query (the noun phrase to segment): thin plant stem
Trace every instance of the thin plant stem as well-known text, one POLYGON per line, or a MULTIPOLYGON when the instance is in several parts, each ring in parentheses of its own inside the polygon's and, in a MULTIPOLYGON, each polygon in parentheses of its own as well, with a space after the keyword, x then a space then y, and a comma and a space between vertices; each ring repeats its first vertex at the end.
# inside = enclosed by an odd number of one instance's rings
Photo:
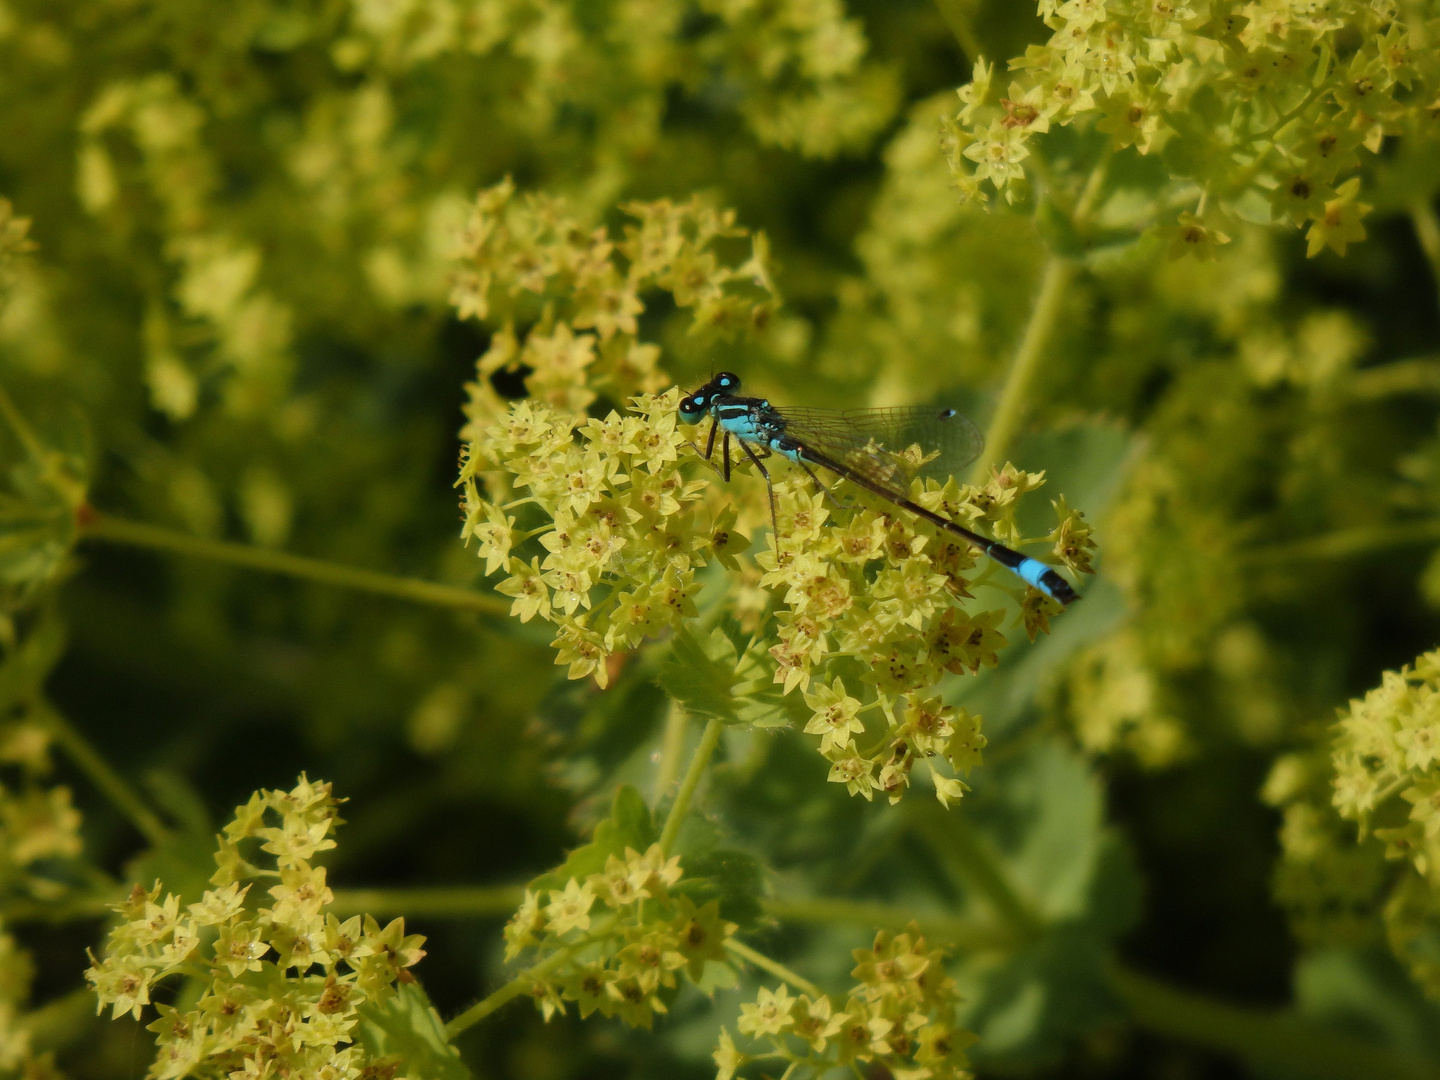
POLYGON ((781 964, 731 937, 725 943, 725 947, 731 952, 753 965, 773 975, 786 983, 818 1000, 826 996, 823 990, 781 964))
POLYGON ((829 924, 848 924, 902 930, 913 923, 930 938, 973 952, 1012 949, 1016 943, 1013 935, 1007 928, 984 922, 937 914, 917 914, 904 908, 885 904, 822 898, 774 899, 761 902, 766 913, 783 922, 799 922, 829 924))
POLYGON ((36 708, 37 715, 56 743, 104 796, 125 816, 152 846, 157 846, 169 838, 170 830, 79 731, 55 709, 41 701, 36 708))
POLYGON ((366 913, 379 917, 480 918, 508 915, 522 902, 525 887, 519 885, 411 888, 334 889, 334 898, 328 909, 340 917, 366 913))
POLYGON ((1276 1071, 1319 1080, 1351 1080, 1357 1076, 1372 1080, 1420 1080, 1440 1075, 1440 1061, 1404 1053, 1318 1025, 1292 1013, 1240 1007, 1182 991, 1118 965, 1111 968, 1110 984, 1128 1005, 1132 1019, 1139 1027, 1211 1048, 1228 1051, 1265 1072, 1276 1071))
POLYGON ((29 1037, 29 1048, 34 1053, 62 1050, 67 1047, 85 1042, 98 1044, 95 1028, 104 1022, 96 1015, 94 991, 88 987, 80 987, 47 1002, 24 1016, 23 1027, 29 1037))
POLYGON ((1241 562, 1254 566, 1265 566, 1298 561, 1341 559, 1393 548, 1440 542, 1440 521, 1429 520, 1404 524, 1353 528, 1306 539, 1254 547, 1237 555, 1241 562))
POLYGON ((1034 941, 1044 933, 1044 921, 1030 907, 1011 883, 990 848, 962 816, 939 813, 938 808, 924 807, 917 811, 912 819, 918 832, 950 867, 958 883, 972 887, 982 894, 1020 942, 1034 941))
POLYGON ((206 539, 170 529, 86 511, 81 517, 82 538, 155 550, 258 570, 430 605, 480 613, 502 615, 511 609, 508 599, 460 587, 382 573, 260 547, 206 539))
POLYGON ((679 774, 680 759, 683 752, 686 732, 688 727, 688 717, 683 707, 677 702, 672 700, 667 710, 654 786, 654 799, 657 803, 664 798, 676 781, 679 774))
POLYGON ((451 1040, 529 989, 533 984, 563 966, 574 955, 575 949, 563 949, 517 976, 476 1004, 455 1017, 444 1026, 447 1039, 451 1040))
POLYGON ((3 416, 28 456, 37 463, 44 461, 44 453, 42 444, 6 391, 0 385, 0 416, 3 416))
POLYGON ((945 22, 960 45, 966 59, 972 63, 981 56, 982 50, 977 36, 974 30, 972 18, 973 4, 968 4, 963 0, 935 0, 936 6, 945 22))
POLYGON ((674 842, 705 769, 718 744, 724 725, 722 720, 712 717, 707 722, 695 751, 692 756, 663 827, 659 842, 663 851, 668 854, 674 842))
MULTIPOLYGON (((1046 259, 1032 311, 1009 371, 994 414, 991 418, 983 451, 971 469, 971 483, 982 484, 988 479, 991 468, 1003 462, 1024 419, 1043 358, 1052 338, 1064 299, 1077 273, 1077 264, 1071 259, 1053 253, 1046 259)), ((1113 152, 1107 144, 1091 170, 1071 215, 1072 224, 1078 229, 1088 222, 1103 190, 1113 152)))
POLYGON ((1041 360, 1049 344, 1066 294, 1077 270, 1072 260, 1052 253, 1046 261, 1032 312, 988 428, 984 449, 971 470, 971 483, 982 484, 988 479, 992 467, 1003 462, 1022 423, 1040 367, 1041 360))
MULTIPOLYGON (((1440 390, 1440 354, 1393 361, 1355 372, 1348 379, 1347 392, 1352 399, 1377 400, 1393 395, 1432 394, 1440 390)), ((1440 270, 1436 278, 1440 281, 1440 270)))
POLYGON ((1430 265, 1432 280, 1440 296, 1440 220, 1432 203, 1427 200, 1417 200, 1410 208, 1410 217, 1419 242, 1430 265))

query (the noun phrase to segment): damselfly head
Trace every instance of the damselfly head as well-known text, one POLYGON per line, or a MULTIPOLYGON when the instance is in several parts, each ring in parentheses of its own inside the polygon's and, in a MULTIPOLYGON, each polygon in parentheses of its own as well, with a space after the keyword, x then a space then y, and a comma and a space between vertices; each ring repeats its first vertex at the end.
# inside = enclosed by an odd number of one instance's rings
POLYGON ((740 380, 737 375, 727 372, 722 372, 713 377, 699 389, 679 401, 678 410, 681 420, 690 423, 699 423, 714 404, 715 397, 720 394, 733 394, 739 390, 740 380))
POLYGON ((697 423, 704 417, 708 410, 710 401, 710 396, 702 390, 681 399, 678 406, 678 413, 681 420, 688 423, 697 423))

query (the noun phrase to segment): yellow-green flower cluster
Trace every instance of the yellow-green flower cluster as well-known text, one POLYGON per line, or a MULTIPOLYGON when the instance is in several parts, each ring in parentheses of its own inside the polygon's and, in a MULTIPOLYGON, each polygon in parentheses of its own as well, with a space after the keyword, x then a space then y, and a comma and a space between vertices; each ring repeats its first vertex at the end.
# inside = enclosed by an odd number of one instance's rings
POLYGON ((896 935, 879 931, 871 949, 854 949, 856 985, 843 1001, 828 996, 791 995, 787 988, 761 989, 754 1004, 743 1004, 737 1030, 763 1046, 751 1052, 740 1051, 724 1027, 714 1056, 718 1067, 717 1080, 729 1080, 752 1063, 765 1062, 764 1074, 773 1075, 777 1062, 792 1080, 829 1075, 830 1070, 847 1069, 868 1075, 879 1071, 902 1080, 954 1080, 970 1076, 965 1049, 976 1037, 955 1022, 959 998, 954 980, 945 974, 942 951, 929 948, 912 925, 910 931, 896 935))
POLYGON ((512 92, 514 117, 544 129, 554 124, 561 110, 591 114, 600 130, 601 177, 614 187, 628 156, 657 142, 666 107, 665 90, 675 86, 694 95, 710 78, 722 78, 758 140, 822 157, 864 146, 892 115, 900 93, 893 71, 865 62, 867 43, 861 26, 838 0, 702 0, 691 7, 676 0, 640 0, 597 9, 546 0, 419 0, 401 5, 353 4, 349 32, 335 50, 337 63, 346 68, 399 72, 454 54, 482 56, 497 67, 503 53, 529 70, 512 92))
POLYGON ((149 1074, 157 1078, 303 1075, 348 1080, 372 1075, 373 1060, 352 1042, 361 1004, 383 1002, 423 955, 420 936, 405 936, 402 918, 382 928, 369 915, 342 921, 324 909, 333 900, 324 869, 311 863, 317 853, 335 846, 336 802, 329 785, 302 778, 293 791, 258 791, 220 835, 214 886, 188 905, 177 895, 135 885, 128 900, 114 906, 123 921, 111 931, 104 960, 96 960, 86 974, 103 1008, 140 1017, 159 982, 179 975, 193 981, 178 1007, 158 1003, 159 1018, 147 1028, 157 1034, 158 1054, 149 1074), (269 906, 255 906, 244 878, 277 879, 267 891, 269 906), (273 857, 274 870, 254 865, 250 847, 273 857))
POLYGON ((1362 150, 1377 154, 1387 136, 1433 140, 1440 132, 1440 53, 1434 46, 1440 26, 1429 5, 1355 0, 1326 4, 1273 0, 1042 0, 1038 10, 1053 36, 1009 63, 1014 76, 1004 85, 991 64, 976 62, 973 81, 961 90, 962 109, 947 129, 947 152, 961 191, 983 199, 982 182, 1014 199, 1026 174, 1035 136, 1081 120, 1109 136, 1110 147, 1160 155, 1174 187, 1156 206, 1189 204, 1170 228, 1175 249, 1207 254, 1229 241, 1227 221, 1239 218, 1305 226, 1311 256, 1329 246, 1343 255, 1349 242, 1365 237, 1360 221, 1369 208, 1358 200, 1362 150))
POLYGON ((598 1011, 605 1017, 618 1017, 631 1026, 650 1028, 655 1014, 667 1012, 667 1000, 674 997, 681 973, 699 985, 709 964, 725 964, 725 944, 738 927, 721 918, 716 900, 700 906, 678 889, 683 878, 679 857, 667 858, 656 843, 642 853, 626 847, 623 857, 610 854, 602 871, 588 875, 583 881, 571 877, 562 888, 527 890, 521 906, 505 928, 506 959, 533 958, 530 989, 546 1019, 566 1011, 566 1002, 576 1004, 582 1018, 598 1011))
POLYGON ((1386 844, 1387 858, 1407 860, 1440 891, 1440 650, 1419 656, 1414 665, 1384 675, 1381 685, 1341 713, 1333 756, 1335 806, 1343 817, 1357 822, 1386 844), (1394 820, 1399 810, 1405 810, 1402 823, 1394 820))
POLYGON ((867 45, 859 19, 848 18, 842 0, 782 0, 760 4, 752 0, 701 0, 700 9, 722 21, 724 32, 701 44, 702 58, 719 68, 729 82, 743 89, 741 111, 759 141, 793 149, 807 156, 829 157, 844 149, 861 148, 890 119, 900 99, 899 85, 892 70, 863 63, 867 45))
POLYGON ((0 1073, 9 1074, 20 1069, 30 1059, 30 1032, 22 1016, 28 998, 33 967, 30 957, 18 947, 13 937, 5 932, 3 920, 0 920, 0 1073))
POLYGON ((1357 837, 1355 827, 1341 818, 1332 804, 1333 786, 1327 753, 1321 752, 1284 754, 1273 766, 1262 793, 1266 801, 1283 812, 1279 836, 1282 854, 1274 875, 1274 897, 1285 908, 1295 935, 1308 945, 1353 946, 1366 944, 1380 937, 1385 905, 1385 890, 1395 874, 1386 864, 1383 845, 1371 835, 1357 837))
MULTIPOLYGON (((781 531, 754 560, 775 621, 751 649, 764 652, 784 693, 801 690, 812 715, 804 730, 820 737, 820 751, 831 764, 830 778, 869 800, 879 790, 895 802, 906 792, 914 764, 923 761, 941 802, 960 797, 965 787, 952 773, 969 773, 985 743, 977 717, 943 704, 932 692, 946 673, 972 672, 997 663, 1003 608, 968 612, 961 604, 977 576, 1008 587, 1006 572, 986 562, 982 570, 972 547, 864 492, 845 492, 847 504, 833 506, 800 469, 777 474, 774 487, 781 531), (867 688, 863 700, 846 690, 846 676, 867 688)), ((704 528, 700 511, 709 484, 685 478, 676 463, 691 447, 676 425, 677 392, 635 398, 638 415, 577 422, 543 404, 521 401, 476 439, 462 468, 467 516, 464 535, 477 540, 488 571, 507 573, 497 590, 514 598, 512 613, 525 621, 538 616, 557 625, 557 659, 574 679, 590 675, 606 686, 610 657, 695 617, 696 570, 713 557, 743 572, 733 510, 714 514, 704 528), (530 505, 540 510, 539 522, 526 532, 510 512, 530 505), (523 558, 515 549, 534 538, 546 553, 523 558)), ((1044 477, 1006 467, 981 486, 916 481, 912 494, 920 503, 955 520, 1015 539, 1014 515, 1021 495, 1042 485, 1044 477)), ((1055 556, 1072 570, 1087 571, 1092 540, 1079 513, 1068 511, 1051 537, 1055 556)), ((1054 602, 1028 588, 1021 611, 1031 636, 1047 627, 1054 602)), ((755 616, 739 587, 727 599, 738 620, 755 616)))
MULTIPOLYGON (((27 238, 31 222, 28 218, 15 217, 13 210, 13 206, 8 199, 0 196, 0 290, 4 289, 10 284, 14 261, 21 255, 33 249, 33 243, 27 238)), ((0 301, 4 299, 4 292, 0 291, 0 301)))
POLYGON ((189 418, 197 408, 202 378, 224 371, 227 404, 235 411, 254 416, 286 392, 292 367, 290 308, 260 284, 261 245, 216 225, 211 204, 221 184, 222 169, 204 138, 207 111, 189 97, 173 73, 156 73, 107 85, 81 118, 77 186, 84 209, 118 230, 137 227, 129 219, 136 207, 126 188, 142 185, 158 205, 165 242, 163 255, 173 279, 167 290, 151 289, 143 329, 147 381, 153 406, 176 420, 189 418))
POLYGON ((1386 672, 1379 687, 1341 711, 1328 763, 1321 754, 1283 756, 1273 769, 1264 793, 1270 802, 1284 807, 1283 858, 1277 877, 1277 896, 1291 911, 1301 935, 1315 940, 1353 942, 1375 936, 1382 925, 1392 950, 1429 994, 1440 998, 1440 961, 1432 945, 1440 928, 1440 692, 1440 651, 1433 651, 1397 672, 1386 672))
MULTIPOLYGON (((1008 588, 1007 573, 983 558, 969 545, 867 493, 844 491, 845 504, 832 506, 798 468, 775 484, 781 532, 755 560, 763 573, 759 583, 779 601, 775 614, 774 679, 788 692, 800 688, 812 713, 805 732, 820 736, 820 751, 831 763, 830 780, 869 800, 878 790, 897 802, 909 786, 913 765, 923 762, 942 804, 961 796, 966 785, 934 767, 943 761, 951 772, 966 774, 981 758, 980 718, 942 703, 932 692, 947 674, 972 673, 997 663, 1004 609, 968 610, 962 604, 979 578, 1008 588), (857 697, 848 691, 842 675, 849 675, 865 690, 857 697)), ((910 493, 917 502, 971 528, 992 532, 1019 543, 1014 517, 1020 496, 1041 486, 1044 473, 1025 473, 1007 465, 982 486, 916 479, 910 493)), ((1070 511, 1052 536, 1055 555, 1071 570, 1088 569, 1088 526, 1070 511)), ((1046 629, 1055 603, 1028 587, 1020 606, 1030 635, 1046 629)))
POLYGON ((525 622, 537 615, 557 625, 557 663, 568 664, 571 679, 593 675, 603 687, 608 681, 607 658, 695 615, 696 571, 712 538, 697 527, 696 509, 706 485, 686 479, 674 466, 686 439, 677 431, 677 391, 662 396, 642 395, 634 400, 638 414, 577 422, 574 415, 528 399, 514 404, 506 417, 479 434, 462 466, 466 513, 463 536, 476 539, 488 573, 502 570, 508 575, 496 588, 514 599, 511 612, 525 622), (539 525, 522 533, 509 512, 530 505, 539 510, 539 525), (546 551, 526 561, 513 550, 532 537, 546 551), (482 498, 477 483, 478 473, 485 473, 486 497, 482 498))
POLYGON ((525 390, 540 402, 578 416, 603 392, 616 403, 637 392, 655 392, 668 382, 658 368, 659 347, 638 341, 638 317, 646 310, 642 295, 665 290, 691 317, 690 333, 716 338, 759 329, 769 320, 774 304, 765 236, 736 228, 733 211, 719 211, 696 198, 681 205, 664 200, 621 207, 635 221, 618 241, 602 226, 586 226, 561 199, 532 194, 519 197, 509 179, 479 194, 461 240, 461 255, 451 298, 461 316, 499 324, 488 350, 480 359, 467 410, 471 422, 462 436, 474 440, 507 406, 491 382, 498 373, 523 374, 525 390), (738 243, 747 257, 727 263, 722 249, 734 251, 738 243))

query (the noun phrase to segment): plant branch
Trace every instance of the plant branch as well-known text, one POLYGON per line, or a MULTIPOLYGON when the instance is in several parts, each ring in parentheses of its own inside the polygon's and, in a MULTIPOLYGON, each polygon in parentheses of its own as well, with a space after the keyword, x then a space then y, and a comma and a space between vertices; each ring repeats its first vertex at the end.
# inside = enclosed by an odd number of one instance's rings
POLYGON ((524 893, 523 885, 409 888, 337 889, 328 910, 342 918, 367 913, 377 917, 478 918, 508 915, 521 903, 524 893))
POLYGON ((1111 971, 1111 985, 1129 1006, 1134 1023, 1152 1031, 1232 1053, 1262 1069, 1302 1075, 1315 1080, 1350 1080, 1361 1076, 1369 1080, 1420 1080, 1440 1075, 1440 1062, 1404 1053, 1322 1027, 1292 1013, 1240 1007, 1174 988, 1116 964, 1111 971))
POLYGON ((663 851, 669 853, 706 767, 718 744, 724 725, 720 719, 712 717, 707 722, 695 751, 689 763, 663 827, 659 842, 663 851))
POLYGON ((1014 936, 1006 927, 940 914, 916 914, 903 908, 885 904, 822 898, 774 899, 761 902, 766 913, 782 921, 830 924, 856 924, 903 931, 913 922, 927 937, 973 952, 1014 948, 1014 936))
POLYGON ((254 546, 210 540, 174 530, 87 511, 81 518, 82 538, 155 550, 228 564, 421 603, 486 614, 506 614, 510 610, 510 600, 470 589, 372 571, 254 546))
POLYGON ((536 981, 541 980, 568 962, 576 950, 572 948, 561 950, 517 976, 476 1004, 455 1017, 445 1025, 445 1036, 451 1040, 529 989, 536 981))
MULTIPOLYGON (((1078 265, 1072 260, 1052 252, 1045 263, 1033 308, 989 425, 984 449, 972 468, 970 479, 973 484, 982 484, 988 479, 991 468, 1002 464, 1024 419, 1040 367, 1040 362, 1050 343, 1065 296, 1076 275, 1078 265)), ((1083 228, 1093 213, 1102 193, 1113 153, 1108 142, 1091 169, 1070 216, 1076 230, 1083 228)))
POLYGON ((1051 254, 1046 261, 1032 312, 988 428, 984 449, 972 468, 970 479, 973 484, 983 484, 988 478, 992 467, 1003 463, 1023 420, 1040 367, 1040 361, 1047 349, 1066 294, 1076 272, 1075 263, 1061 256, 1051 254))
MULTIPOLYGON (((1366 400, 1376 400, 1392 395, 1440 392, 1440 356, 1424 356, 1388 362, 1355 372, 1348 379, 1347 391, 1351 397, 1366 400)), ((1440 270, 1436 278, 1440 281, 1440 270)))
POLYGON ((0 416, 3 416, 28 456, 35 462, 40 463, 44 461, 44 450, 40 441, 6 391, 0 385, 0 416))
POLYGON ((786 983, 818 1000, 827 996, 816 984, 805 979, 781 964, 737 940, 731 938, 726 940, 725 947, 730 951, 756 967, 768 972, 786 983))
POLYGON ((661 744, 660 757, 655 776, 654 799, 657 803, 666 796, 678 777, 680 758, 683 752, 688 720, 685 710, 678 702, 672 700, 667 710, 661 744))
POLYGON ((94 785, 135 827, 151 846, 158 846, 168 839, 170 830, 79 731, 55 709, 45 701, 36 703, 35 713, 57 744, 94 785))
POLYGON ((972 14, 964 0, 935 0, 937 9, 959 44, 967 60, 973 64, 983 53, 972 23, 972 14))
POLYGON ((1431 543, 1440 540, 1440 521, 1430 520, 1404 524, 1354 528, 1295 541, 1258 546, 1236 555, 1241 561, 1253 566, 1265 566, 1294 561, 1339 559, 1391 548, 1431 543))
POLYGON ((970 885, 982 894, 1020 942, 1034 941, 1044 933, 1043 919, 1032 910, 1011 883, 989 847, 961 815, 942 814, 936 807, 925 806, 915 813, 912 820, 917 831, 949 865, 958 883, 970 885))
POLYGON ((1410 217, 1418 239, 1429 263, 1432 275, 1432 282, 1440 296, 1440 219, 1437 215, 1433 205, 1429 200, 1418 200, 1410 207, 1410 217))

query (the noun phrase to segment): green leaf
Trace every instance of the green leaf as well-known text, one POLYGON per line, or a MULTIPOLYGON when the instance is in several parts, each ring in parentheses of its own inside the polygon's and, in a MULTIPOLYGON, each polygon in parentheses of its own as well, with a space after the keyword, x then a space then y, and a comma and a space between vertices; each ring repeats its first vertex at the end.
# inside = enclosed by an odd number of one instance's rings
POLYGON ((638 791, 630 785, 622 785, 616 792, 609 816, 598 824, 590 842, 572 851, 560 867, 537 878, 530 885, 537 890, 561 888, 572 878, 582 880, 591 874, 601 872, 609 855, 622 856, 627 848, 643 852, 658 840, 659 833, 648 806, 638 791))
POLYGON ((732 689, 737 679, 738 657, 733 644, 723 632, 714 629, 703 642, 683 627, 675 636, 668 656, 662 664, 659 676, 661 686, 696 716, 703 718, 719 717, 727 722, 736 722, 735 703, 732 689))
POLYGON ((1370 1034, 1378 1044, 1403 1053, 1440 1058, 1440 1003, 1428 1000, 1393 957, 1377 950, 1367 951, 1330 949, 1303 956, 1297 965, 1294 978, 1296 1005, 1301 1013, 1339 1029, 1370 1034))
MULTIPOLYGON (((966 1001, 965 1021, 980 1037, 975 1060, 1022 1068, 1059 1055, 1074 1037, 1091 1031, 1117 1014, 1120 1006, 1110 990, 1107 967, 1115 939, 1132 925, 1139 912, 1139 878, 1125 845, 1105 824, 1099 779, 1081 758, 1056 740, 1036 744, 983 776, 977 773, 971 813, 975 836, 964 852, 963 833, 956 828, 957 875, 978 894, 989 892, 991 907, 1012 906, 1033 922, 1033 937, 997 964, 993 956, 965 963, 957 974, 966 1001), (996 903, 987 875, 1010 897, 996 903)), ((931 823, 924 830, 943 855, 943 840, 931 823)))
POLYGON ((725 631, 716 628, 702 641, 684 629, 677 633, 658 677, 662 687, 694 715, 705 719, 718 718, 729 724, 743 724, 761 728, 787 727, 804 714, 803 704, 798 695, 785 696, 773 682, 773 670, 751 648, 740 654, 725 631))
POLYGON ((7 712, 14 706, 31 698, 38 690, 64 652, 66 641, 64 624, 54 611, 46 610, 34 623, 20 644, 6 653, 0 664, 0 712, 7 712))
POLYGON ((371 1055, 398 1058, 399 1064, 397 1075, 438 1080, 469 1080, 474 1076, 462 1061, 458 1052, 447 1040, 441 1020, 421 987, 415 983, 401 983, 396 993, 381 1004, 367 1003, 359 1008, 360 1022, 355 1029, 355 1041, 371 1055))
POLYGON ((750 853, 736 849, 715 848, 704 852, 687 853, 683 841, 679 850, 685 875, 677 890, 689 895, 698 907, 712 900, 718 900, 721 916, 740 925, 743 930, 758 925, 762 915, 761 899, 764 893, 765 873, 762 864, 750 853))
POLYGON ((153 773, 146 778, 146 785, 157 806, 175 823, 162 843, 136 856, 126 867, 127 879, 148 886, 157 879, 162 882, 166 891, 179 895, 187 902, 196 902, 210 886, 210 878, 215 872, 216 827, 205 806, 203 796, 179 774, 167 771, 153 773))

